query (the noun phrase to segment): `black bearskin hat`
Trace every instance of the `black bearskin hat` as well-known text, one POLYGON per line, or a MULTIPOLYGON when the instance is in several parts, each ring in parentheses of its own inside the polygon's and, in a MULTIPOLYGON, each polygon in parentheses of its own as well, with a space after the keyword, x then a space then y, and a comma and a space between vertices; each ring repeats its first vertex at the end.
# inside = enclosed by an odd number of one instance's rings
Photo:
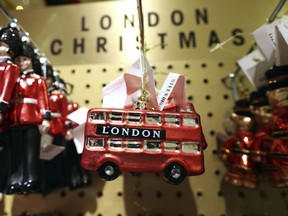
POLYGON ((36 56, 36 54, 33 47, 32 46, 32 45, 26 42, 23 42, 22 44, 22 48, 21 52, 17 55, 16 56, 16 57, 21 56, 23 56, 31 58, 33 60, 36 56))
POLYGON ((238 114, 236 115, 249 116, 247 117, 253 116, 253 115, 250 110, 251 101, 248 99, 240 99, 235 102, 235 105, 233 109, 234 113, 238 114))
POLYGON ((32 64, 33 69, 35 73, 41 76, 43 75, 42 70, 40 60, 33 47, 30 43, 26 42, 22 42, 22 49, 20 53, 16 56, 15 57, 23 56, 31 58, 32 64))
POLYGON ((45 74, 45 78, 51 78, 54 83, 55 81, 54 70, 51 64, 47 63, 46 62, 45 69, 46 73, 45 74))
POLYGON ((0 29, 0 41, 6 43, 10 48, 9 52, 12 51, 14 55, 14 56, 11 57, 18 56, 22 49, 22 43, 21 38, 17 29, 10 26, 8 26, 0 29))
POLYGON ((32 61, 33 67, 34 72, 40 76, 43 76, 43 73, 41 64, 40 59, 38 55, 35 55, 35 56, 32 61))

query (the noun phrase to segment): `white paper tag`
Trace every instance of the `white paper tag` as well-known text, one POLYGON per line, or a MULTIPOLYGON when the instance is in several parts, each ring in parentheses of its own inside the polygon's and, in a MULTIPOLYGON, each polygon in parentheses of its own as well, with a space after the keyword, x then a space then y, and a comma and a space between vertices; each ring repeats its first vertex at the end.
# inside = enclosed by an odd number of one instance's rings
POLYGON ((122 76, 118 77, 118 78, 107 85, 102 89, 103 100, 102 107, 107 108, 123 108, 125 105, 127 90, 126 85, 123 74, 122 76))
POLYGON ((147 71, 146 80, 145 79, 146 85, 146 89, 149 95, 149 98, 148 98, 151 108, 153 108, 155 110, 159 110, 159 108, 157 100, 156 85, 155 87, 154 71, 151 69, 147 71))
POLYGON ((265 24, 263 25, 255 31, 252 34, 254 38, 256 43, 257 43, 258 47, 266 58, 266 61, 271 62, 271 66, 275 61, 276 55, 276 32, 275 28, 277 24, 281 21, 277 20, 269 24, 265 24))
MULTIPOLYGON (((144 67, 143 66, 144 57, 142 56, 130 67, 128 72, 123 75, 119 77, 108 85, 103 88, 103 103, 102 107, 109 108, 120 108, 131 107, 138 99, 141 94, 142 82, 143 71, 140 69, 144 67)), ((174 73, 170 73, 167 77, 159 94, 157 96, 157 90, 155 85, 154 74, 154 70, 150 67, 149 62, 145 58, 145 62, 146 76, 144 81, 145 83, 145 89, 148 93, 149 97, 148 98, 150 107, 154 110, 163 110, 166 102, 172 91, 175 104, 186 111, 186 100, 185 77, 182 75, 174 73)))
POLYGON ((186 110, 186 88, 185 77, 182 75, 174 73, 169 73, 159 93, 157 99, 160 112, 161 111, 162 111, 171 93, 173 92, 174 98, 175 103, 181 108, 185 110, 186 110))
POLYGON ((61 146, 57 146, 53 144, 52 145, 53 138, 52 136, 48 134, 44 134, 43 136, 42 134, 41 140, 40 157, 40 159, 45 160, 50 160, 52 159, 63 151, 64 151, 65 147, 61 146))
POLYGON ((80 107, 80 108, 73 112, 68 115, 67 118, 72 121, 80 125, 85 123, 87 118, 88 108, 84 107, 80 107))
POLYGON ((271 67, 270 63, 266 61, 266 60, 262 53, 258 50, 254 50, 254 51, 237 61, 238 64, 245 74, 251 83, 253 85, 258 88, 266 84, 265 72, 271 67))
POLYGON ((72 130, 73 136, 73 140, 78 154, 82 154, 84 145, 84 136, 85 124, 83 124, 78 126, 72 130))
MULTIPOLYGON (((142 61, 144 61, 144 57, 142 56, 129 68, 128 73, 123 74, 115 80, 110 83, 102 89, 103 98, 103 102, 102 107, 107 108, 117 108, 132 107, 133 103, 137 101, 141 93, 143 72, 141 68, 142 61)), ((146 58, 145 60, 145 65, 146 75, 145 86, 147 91, 149 95, 149 100, 150 104, 154 109, 158 110, 158 105, 156 97, 156 91, 154 79, 154 74, 153 70, 150 66, 146 58)))
POLYGON ((151 67, 148 61, 144 56, 143 53, 130 67, 128 70, 128 73, 132 74, 139 77, 142 77, 143 75, 144 67, 142 70, 142 66, 143 68, 145 63, 145 67, 146 71, 151 69, 151 67))
POLYGON ((283 16, 281 20, 281 23, 276 26, 276 48, 277 46, 276 53, 276 65, 284 65, 288 64, 288 51, 287 53, 288 45, 288 20, 287 16, 283 16))

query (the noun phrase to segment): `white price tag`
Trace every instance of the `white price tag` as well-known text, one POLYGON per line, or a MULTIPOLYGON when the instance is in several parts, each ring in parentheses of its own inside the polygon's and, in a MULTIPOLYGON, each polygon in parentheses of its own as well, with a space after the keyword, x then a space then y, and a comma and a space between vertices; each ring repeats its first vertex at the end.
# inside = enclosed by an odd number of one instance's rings
POLYGON ((287 53, 288 45, 288 18, 287 16, 283 16, 280 23, 276 26, 276 48, 277 46, 276 53, 276 65, 284 65, 288 64, 288 51, 287 53))
POLYGON ((157 101, 158 101, 159 110, 162 111, 168 99, 172 92, 173 92, 174 100, 176 104, 177 105, 181 108, 185 110, 186 110, 186 88, 185 77, 182 75, 174 73, 169 73, 158 95, 157 101))
POLYGON ((43 136, 42 134, 41 140, 40 157, 40 159, 45 160, 50 160, 52 159, 63 151, 64 151, 65 147, 61 146, 57 146, 53 144, 52 145, 53 137, 51 135, 45 134, 43 136))
MULTIPOLYGON (((140 64, 144 64, 140 61, 145 61, 143 56, 137 60, 129 69, 128 73, 123 74, 115 80, 110 83, 102 89, 103 98, 103 102, 102 107, 107 108, 122 108, 132 106, 134 102, 136 102, 141 93, 143 71, 141 71, 140 64)), ((153 70, 150 66, 148 61, 145 59, 146 78, 145 82, 145 86, 147 91, 149 95, 149 100, 150 104, 154 109, 158 110, 158 106, 156 98, 156 93, 154 79, 154 74, 153 70)))
POLYGON ((72 121, 80 125, 85 123, 87 118, 88 108, 84 107, 82 107, 73 112, 68 115, 67 118, 72 121))
POLYGON ((275 61, 276 55, 276 30, 275 28, 277 24, 281 21, 277 20, 270 24, 265 24, 263 25, 255 31, 252 34, 254 38, 256 43, 257 43, 258 47, 266 58, 266 61, 271 63, 272 66, 275 61))
POLYGON ((78 154, 81 154, 83 152, 84 142, 84 136, 85 124, 83 124, 78 126, 72 130, 73 136, 73 140, 78 154))
POLYGON ((102 107, 107 108, 123 108, 125 105, 127 90, 125 80, 123 75, 121 76, 107 85, 102 89, 103 100, 102 107))
POLYGON ((262 53, 258 50, 254 50, 254 51, 237 61, 238 64, 245 74, 251 83, 257 88, 258 88, 266 84, 265 72, 271 67, 270 63, 266 61, 266 60, 262 53))
MULTIPOLYGON (((131 107, 138 99, 141 94, 142 82, 143 71, 141 69, 144 59, 143 55, 130 67, 129 72, 119 77, 108 85, 103 88, 103 103, 102 107, 109 108, 118 108, 131 107)), ((170 73, 167 77, 159 94, 157 96, 157 90, 155 86, 154 73, 147 60, 145 58, 146 70, 145 88, 148 93, 148 97, 149 105, 155 110, 163 110, 164 106, 170 95, 173 91, 173 98, 176 105, 185 110, 186 110, 186 88, 185 77, 182 75, 174 73, 170 73)))

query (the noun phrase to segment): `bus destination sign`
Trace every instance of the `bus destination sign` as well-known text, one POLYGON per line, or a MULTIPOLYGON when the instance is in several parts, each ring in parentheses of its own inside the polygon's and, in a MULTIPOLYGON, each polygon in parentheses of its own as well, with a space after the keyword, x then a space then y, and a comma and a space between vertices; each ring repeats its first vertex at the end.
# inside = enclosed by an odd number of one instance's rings
POLYGON ((153 129, 128 127, 116 126, 103 125, 99 124, 101 125, 97 125, 96 134, 99 135, 106 135, 110 136, 127 137, 144 138, 153 139, 165 139, 166 137, 166 131, 164 130, 157 130, 153 129))

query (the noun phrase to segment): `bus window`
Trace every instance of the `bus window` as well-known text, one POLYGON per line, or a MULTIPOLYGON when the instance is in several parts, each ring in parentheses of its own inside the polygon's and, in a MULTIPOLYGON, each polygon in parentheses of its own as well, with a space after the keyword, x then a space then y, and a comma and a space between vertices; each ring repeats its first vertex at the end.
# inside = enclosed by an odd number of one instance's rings
POLYGON ((174 152, 179 150, 178 142, 174 141, 176 142, 170 141, 165 141, 164 144, 164 150, 167 151, 172 152, 172 151, 174 152))
POLYGON ((154 151, 160 151, 160 143, 162 142, 158 141, 151 141, 145 140, 144 144, 144 148, 145 150, 154 151))
POLYGON ((156 124, 160 125, 162 123, 162 119, 160 114, 156 114, 148 113, 146 115, 146 123, 151 124, 156 124))
POLYGON ((125 142, 126 146, 126 150, 139 151, 141 150, 141 141, 130 140, 126 140, 125 142))
POLYGON ((200 146, 199 142, 183 142, 182 145, 182 151, 185 153, 200 153, 200 146))
POLYGON ((198 124, 198 119, 196 117, 192 116, 183 116, 183 125, 186 126, 197 126, 198 124))
POLYGON ((106 114, 105 112, 92 112, 89 116, 89 120, 92 122, 105 122, 106 117, 105 113, 106 114))
POLYGON ((110 121, 114 121, 118 122, 121 121, 119 122, 123 121, 123 113, 121 112, 111 112, 109 116, 110 121))
POLYGON ((175 126, 179 126, 180 125, 179 116, 180 115, 172 114, 167 114, 169 115, 165 115, 165 120, 166 124, 175 126))
POLYGON ((142 113, 128 113, 126 117, 126 119, 128 122, 135 123, 141 123, 142 119, 142 113))
POLYGON ((188 103, 187 102, 186 108, 187 112, 194 113, 195 113, 195 109, 193 105, 194 104, 188 103))
POLYGON ((123 143, 121 139, 108 139, 108 144, 109 148, 117 150, 120 150, 122 147, 122 143, 123 143))
POLYGON ((87 140, 86 144, 87 148, 92 149, 104 148, 104 141, 105 140, 96 138, 88 137, 87 140))

